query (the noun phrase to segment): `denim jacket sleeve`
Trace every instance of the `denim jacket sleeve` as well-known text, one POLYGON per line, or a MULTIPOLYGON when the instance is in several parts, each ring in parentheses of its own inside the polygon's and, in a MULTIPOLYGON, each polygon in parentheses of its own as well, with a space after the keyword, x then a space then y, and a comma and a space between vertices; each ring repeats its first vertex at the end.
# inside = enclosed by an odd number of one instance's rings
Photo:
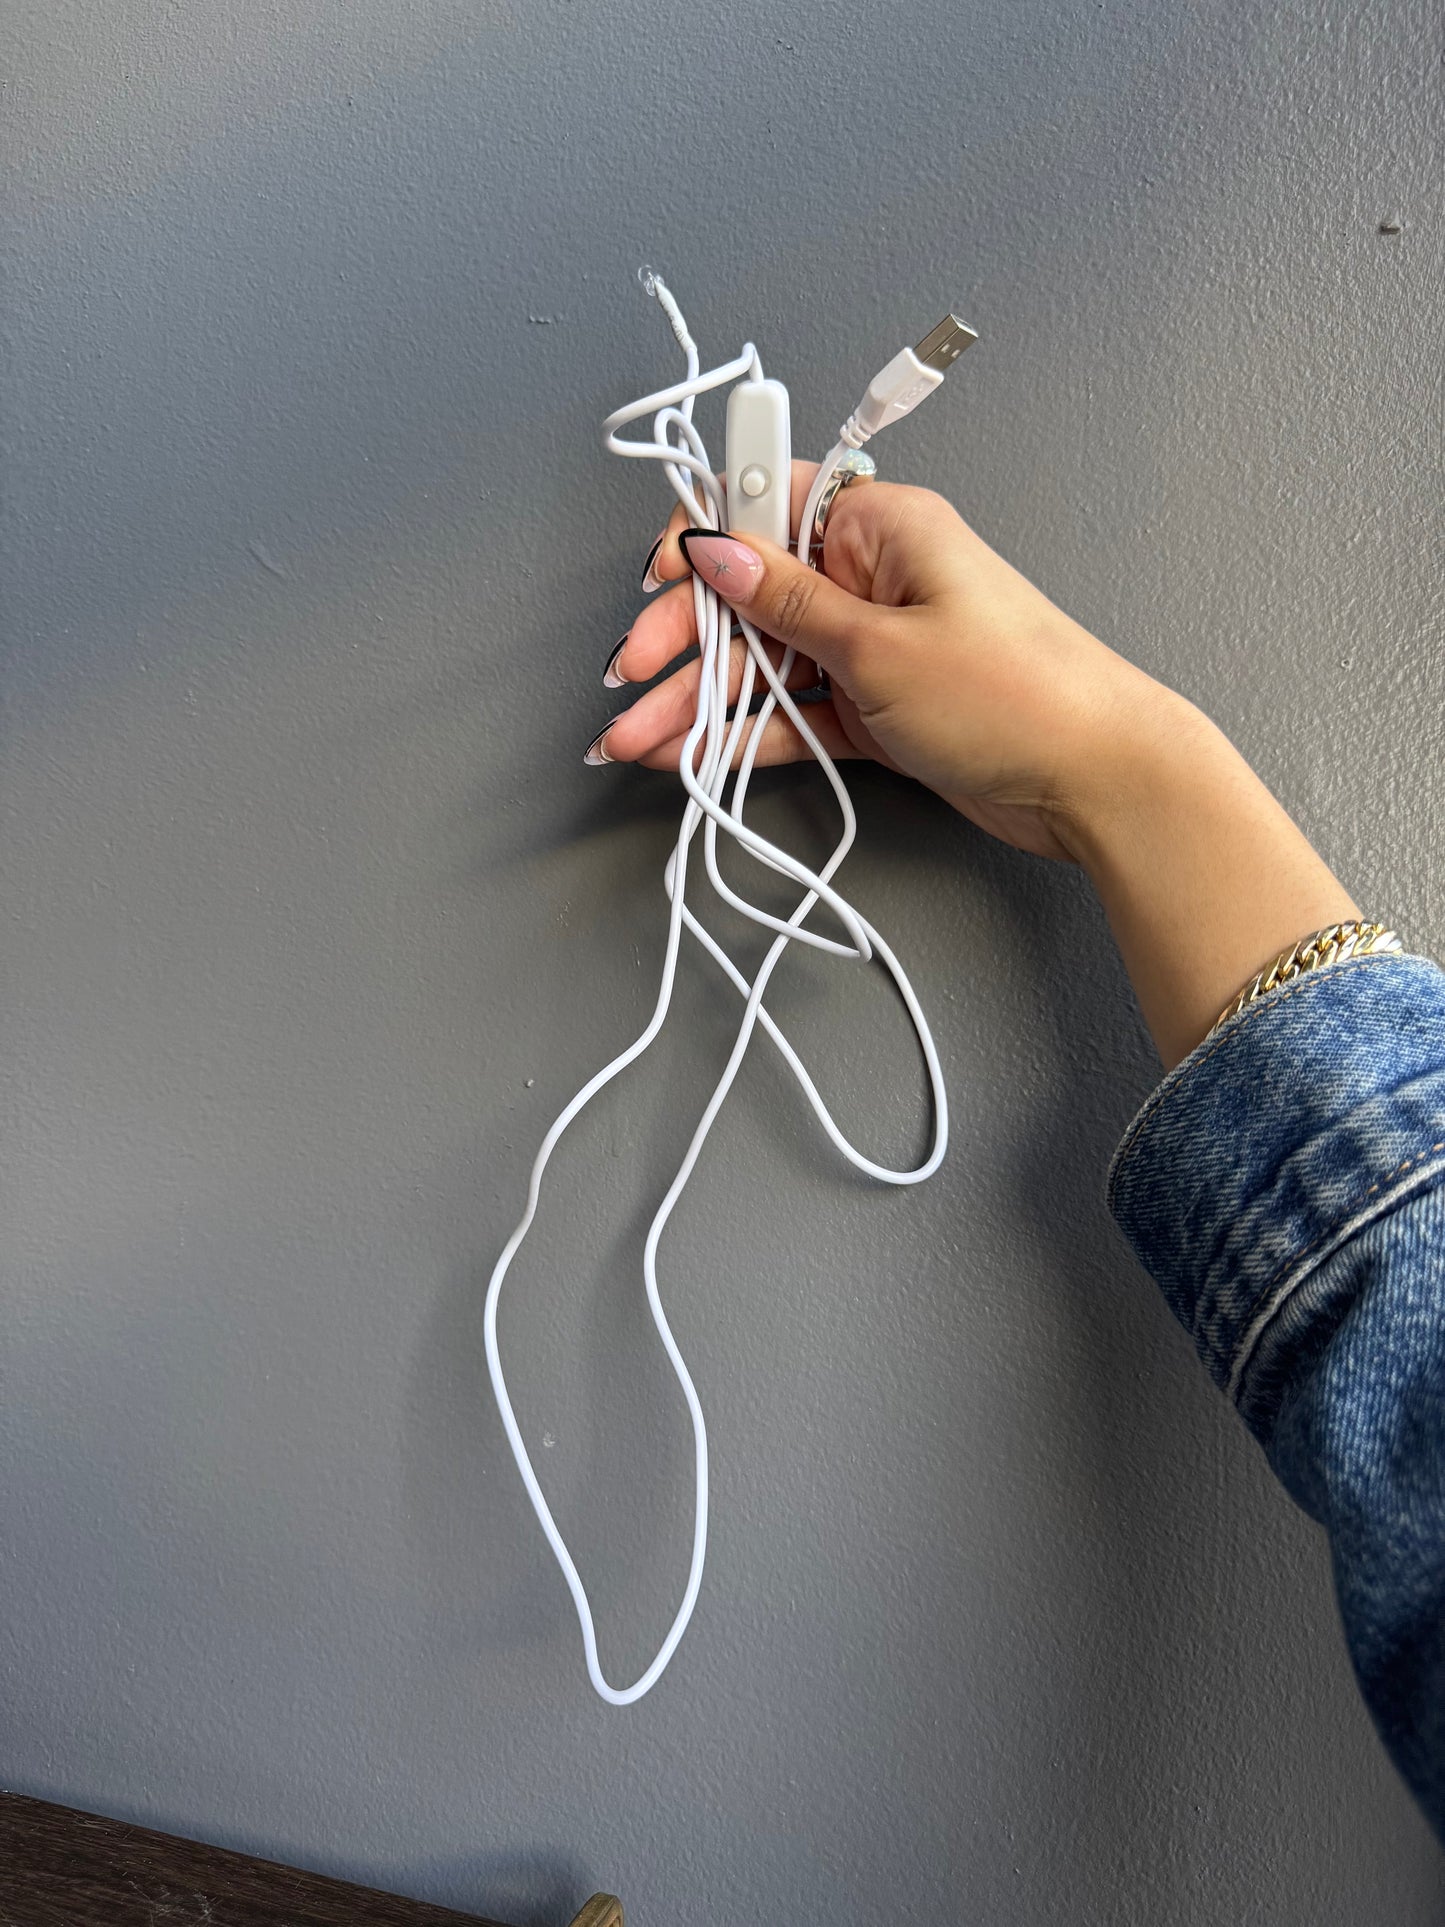
POLYGON ((1423 957, 1363 957, 1304 975, 1243 1009, 1168 1075, 1133 1120, 1109 1168, 1108 1203, 1128 1241, 1184 1325, 1216 1383, 1233 1401, 1289 1493, 1327 1531, 1346 1642, 1368 1707, 1386 1747, 1437 1831, 1445 1840, 1445 972, 1423 957))

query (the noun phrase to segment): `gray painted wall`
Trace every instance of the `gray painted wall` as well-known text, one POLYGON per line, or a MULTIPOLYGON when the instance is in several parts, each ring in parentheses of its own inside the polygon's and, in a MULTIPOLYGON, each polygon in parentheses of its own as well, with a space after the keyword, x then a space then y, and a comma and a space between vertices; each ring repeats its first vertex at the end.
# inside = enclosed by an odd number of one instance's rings
MULTIPOLYGON (((1427 1, 1179 8, 1091 0, 665 9, 637 0, 286 0, 12 0, 11 211, 4 281, 4 1077, 3 1772, 8 1785, 530 1923, 559 1923, 594 1885, 620 1890, 637 1927, 868 1922, 1438 1922, 1445 1866, 1374 1740, 1341 1651, 1320 1537, 1282 1495, 1103 1211, 1106 1158, 1158 1070, 1099 915, 1078 876, 1001 849, 887 775, 857 775, 863 837, 845 880, 904 957, 937 1024, 958 1117, 947 1171, 920 1194, 878 1193, 839 1167, 769 1055, 752 1062, 664 1248, 668 1296, 712 1421, 715 1539, 701 1607, 674 1669, 640 1709, 610 1712, 586 1688, 570 1605, 524 1502, 485 1388, 480 1300, 540 1131, 579 1078, 631 1036, 653 993, 675 793, 668 780, 579 764, 609 705, 598 676, 666 501, 659 480, 601 454, 600 415, 673 373, 672 343, 632 276, 656 260, 719 358, 751 333, 795 393, 797 445, 816 451, 877 362, 955 301, 984 335, 943 398, 879 447, 887 471, 939 487, 1075 614, 1216 714, 1363 897, 1424 949, 1445 949, 1439 846, 1440 36, 1427 1)), ((569 1143, 502 1321, 520 1407, 598 1603, 607 1664, 630 1678, 666 1626, 684 1574, 690 1471, 684 1415, 644 1319, 639 1235, 736 1018, 697 963, 666 1046, 569 1143)), ((878 981, 799 956, 773 1000, 864 1141, 901 1158, 919 1139, 919 1090, 901 1017, 878 981)), ((813 780, 766 783, 758 820, 819 846, 830 819, 813 780)))

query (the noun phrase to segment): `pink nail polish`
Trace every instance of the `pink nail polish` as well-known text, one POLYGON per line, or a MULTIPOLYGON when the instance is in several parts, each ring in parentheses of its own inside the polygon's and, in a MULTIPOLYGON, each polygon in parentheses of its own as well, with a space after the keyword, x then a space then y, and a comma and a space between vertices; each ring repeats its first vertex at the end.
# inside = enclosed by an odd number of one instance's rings
POLYGON ((663 580, 655 572, 655 561, 665 538, 665 532, 655 542, 646 559, 641 585, 642 593, 652 594, 663 586, 663 580))
POLYGON ((612 763, 614 759, 606 752, 605 739, 612 725, 609 723, 592 742, 584 753, 583 761, 586 766, 596 767, 612 763))
POLYGON ((608 658, 602 681, 605 688, 614 689, 627 686, 627 679, 620 674, 617 668, 618 659, 629 638, 629 631, 614 646, 608 658))
POLYGON ((761 583, 764 567, 761 557, 734 537, 703 530, 687 530, 680 535, 679 540, 684 554, 693 570, 724 599, 733 602, 749 599, 761 583))

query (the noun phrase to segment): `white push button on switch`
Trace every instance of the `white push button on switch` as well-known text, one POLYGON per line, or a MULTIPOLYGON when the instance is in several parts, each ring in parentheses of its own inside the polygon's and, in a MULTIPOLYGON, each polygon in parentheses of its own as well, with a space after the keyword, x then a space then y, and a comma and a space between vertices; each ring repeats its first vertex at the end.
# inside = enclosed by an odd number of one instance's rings
POLYGON ((765 493, 769 484, 769 478, 767 470, 755 464, 745 468, 739 477, 740 487, 745 495, 755 498, 765 493))

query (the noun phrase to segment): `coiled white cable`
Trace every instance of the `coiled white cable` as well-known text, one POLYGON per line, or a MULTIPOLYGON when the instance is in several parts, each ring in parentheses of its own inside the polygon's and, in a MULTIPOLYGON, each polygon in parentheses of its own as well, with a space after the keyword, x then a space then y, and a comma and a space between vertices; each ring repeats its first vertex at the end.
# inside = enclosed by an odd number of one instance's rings
MULTIPOLYGON (((905 1186, 923 1181, 937 1169, 946 1151, 948 1116, 943 1074, 924 1013, 897 957, 865 917, 830 885, 856 836, 856 818, 842 778, 786 686, 796 653, 788 648, 775 669, 756 627, 733 615, 698 575, 692 581, 700 650, 697 708, 681 752, 679 772, 688 796, 677 840, 663 872, 670 917, 654 1013, 638 1037, 578 1091, 547 1131, 531 1170, 525 1211, 492 1270, 484 1310, 486 1355, 497 1406, 527 1494, 573 1597, 592 1686, 612 1706, 632 1705, 651 1689, 672 1658, 698 1598, 706 1551, 708 1494, 707 1436, 701 1403, 662 1306, 655 1263, 661 1236, 739 1069, 755 1028, 760 1024, 792 1071, 828 1138, 852 1165, 881 1182, 905 1186), (583 1582, 541 1489, 507 1390, 497 1338, 498 1295, 511 1263, 534 1220, 547 1161, 563 1133, 594 1096, 645 1052, 662 1028, 671 1004, 683 928, 695 937, 744 1000, 741 1023, 731 1053, 646 1236, 642 1269, 651 1315, 690 1412, 695 1452, 695 1507, 691 1560, 682 1602, 654 1659, 632 1686, 614 1688, 601 1672, 593 1614, 583 1582), (797 940, 851 959, 877 959, 892 976, 916 1032, 930 1086, 934 1134, 928 1157, 915 1169, 896 1172, 859 1152, 837 1125, 803 1062, 761 1000, 788 943, 797 940), (818 873, 743 823, 743 810, 758 748, 770 717, 780 707, 817 760, 839 804, 843 832, 818 873), (705 871, 719 897, 777 935, 751 983, 686 902, 688 852, 702 823, 705 871), (717 867, 719 830, 764 866, 801 884, 806 893, 786 921, 750 904, 724 882, 717 867), (746 641, 741 687, 729 718, 730 639, 735 618, 746 641), (734 754, 746 728, 759 673, 767 688, 739 762, 729 805, 723 799, 734 754), (849 938, 847 944, 803 927, 820 901, 833 912, 849 938)), ((692 418, 696 396, 746 377, 762 379, 761 359, 750 342, 734 361, 702 374, 697 349, 670 290, 648 269, 642 283, 663 309, 687 360, 686 379, 614 412, 604 424, 606 447, 618 455, 659 461, 694 527, 723 527, 724 495, 692 418), (618 430, 651 414, 652 441, 623 440, 618 430)), ((868 403, 877 399, 879 376, 818 472, 800 523, 796 553, 806 562, 817 501, 840 460, 886 420, 896 419, 921 397, 915 351, 904 350, 911 362, 870 425, 868 403)))

